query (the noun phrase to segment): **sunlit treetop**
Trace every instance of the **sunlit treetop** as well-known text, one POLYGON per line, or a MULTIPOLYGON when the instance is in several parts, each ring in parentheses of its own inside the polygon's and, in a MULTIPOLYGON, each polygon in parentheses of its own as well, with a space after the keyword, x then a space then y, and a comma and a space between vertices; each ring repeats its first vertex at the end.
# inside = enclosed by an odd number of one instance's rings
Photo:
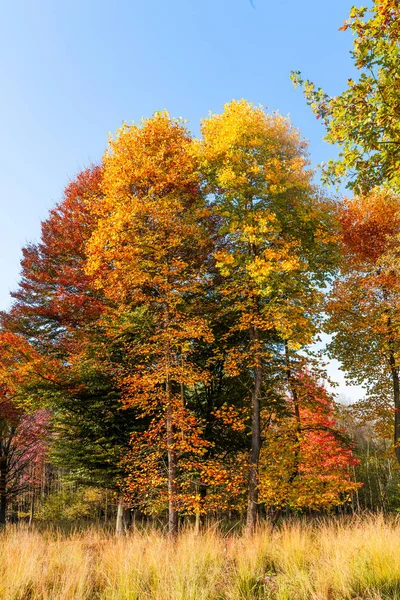
POLYGON ((348 258, 352 255, 352 260, 359 263, 366 262, 376 270, 377 262, 393 247, 400 232, 400 198, 389 189, 377 189, 368 194, 361 195, 345 201, 340 208, 339 217, 342 232, 341 236, 348 258))
POLYGON ((299 188, 301 184, 308 185, 310 181, 310 174, 305 168, 308 164, 307 145, 289 119, 277 113, 267 114, 262 106, 255 106, 244 99, 226 104, 221 114, 211 114, 209 118, 203 120, 201 128, 204 140, 202 145, 203 165, 208 167, 207 172, 211 179, 231 199, 238 196, 238 192, 242 194, 248 193, 249 197, 262 199, 268 194, 277 194, 286 192, 293 187, 299 188))
POLYGON ((202 138, 197 147, 201 168, 210 191, 213 195, 213 209, 220 219, 220 231, 226 243, 215 253, 217 266, 225 279, 225 294, 230 296, 241 317, 236 324, 246 330, 253 323, 266 332, 278 328, 286 338, 295 326, 307 332, 304 338, 310 339, 312 328, 305 314, 310 312, 318 295, 315 285, 322 286, 333 262, 335 239, 335 228, 332 222, 332 207, 312 182, 313 174, 308 162, 307 145, 288 118, 276 113, 269 114, 261 107, 241 99, 225 104, 222 114, 212 114, 202 122, 202 138), (295 303, 287 300, 296 297, 295 303))
POLYGON ((200 191, 197 161, 191 150, 192 140, 181 119, 171 119, 167 112, 160 112, 138 125, 124 126, 118 131, 115 139, 111 139, 104 160, 103 198, 90 207, 99 217, 98 226, 88 245, 88 271, 94 274, 98 285, 105 288, 106 294, 114 299, 130 301, 127 295, 140 300, 145 286, 149 286, 160 293, 179 279, 183 281, 195 277, 196 259, 202 261, 209 242, 201 224, 209 215, 200 191), (200 252, 193 253, 195 245, 200 252))

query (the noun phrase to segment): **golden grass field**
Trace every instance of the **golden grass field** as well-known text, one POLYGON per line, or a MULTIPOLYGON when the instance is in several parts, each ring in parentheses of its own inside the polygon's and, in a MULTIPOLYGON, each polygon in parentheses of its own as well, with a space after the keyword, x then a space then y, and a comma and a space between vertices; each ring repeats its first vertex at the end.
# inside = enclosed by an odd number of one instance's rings
POLYGON ((55 531, 36 532, 11 526, 0 534, 0 600, 7 600, 140 600, 239 600, 243 599, 314 600, 355 599, 359 600, 400 599, 400 521, 379 516, 371 516, 363 518, 306 524, 299 522, 284 525, 272 531, 266 526, 250 538, 231 533, 224 535, 214 527, 197 536, 190 530, 184 531, 175 541, 156 531, 144 533, 136 532, 117 538, 96 529, 68 534, 55 531))

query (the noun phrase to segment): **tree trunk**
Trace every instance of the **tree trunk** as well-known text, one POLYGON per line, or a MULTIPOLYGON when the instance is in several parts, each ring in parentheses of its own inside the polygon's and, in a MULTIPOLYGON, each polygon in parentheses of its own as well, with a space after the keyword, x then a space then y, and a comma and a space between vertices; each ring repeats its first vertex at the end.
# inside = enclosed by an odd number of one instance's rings
POLYGON ((6 518, 7 500, 6 495, 2 493, 0 496, 0 526, 4 526, 6 523, 6 518))
POLYGON ((35 493, 33 489, 32 492, 30 507, 30 511, 29 518, 28 527, 31 527, 33 523, 34 516, 35 502, 35 493))
POLYGON ((296 387, 293 380, 290 359, 290 354, 287 341, 285 341, 285 354, 288 385, 291 393, 294 407, 294 412, 296 423, 295 433, 296 443, 294 449, 294 463, 292 472, 289 478, 289 482, 291 485, 298 475, 299 473, 299 465, 301 438, 301 421, 298 395, 296 387))
POLYGON ((395 451, 397 460, 400 465, 400 395, 399 374, 398 369, 395 365, 395 360, 393 355, 391 352, 390 357, 391 367, 391 371, 393 387, 393 392, 395 412, 394 423, 394 437, 395 451))
MULTIPOLYGON (((168 530, 170 535, 174 536, 178 533, 179 523, 179 516, 176 507, 177 483, 176 484, 177 468, 177 456, 175 451, 174 442, 173 412, 172 401, 172 383, 170 374, 171 354, 170 342, 168 340, 165 351, 166 368, 165 379, 166 403, 166 423, 167 445, 168 479, 168 530)), ((167 331, 169 326, 169 319, 168 308, 165 306, 165 331, 167 331)), ((184 393, 183 387, 180 393, 184 393)))
POLYGON ((389 346, 389 360, 391 372, 393 388, 393 394, 395 411, 394 428, 394 441, 396 457, 399 464, 400 464, 400 395, 399 374, 399 370, 396 361, 394 351, 394 343, 391 318, 388 316, 388 324, 389 338, 388 342, 389 346))
POLYGON ((119 536, 126 532, 130 525, 131 521, 131 515, 130 510, 124 507, 122 501, 119 501, 118 503, 116 521, 116 529, 115 531, 117 536, 119 536))
POLYGON ((124 531, 123 522, 123 507, 121 502, 119 502, 118 505, 117 509, 116 524, 116 528, 115 532, 117 536, 122 535, 124 531))
POLYGON ((262 363, 259 345, 260 345, 259 334, 257 327, 253 327, 251 333, 251 337, 255 350, 254 378, 253 382, 252 403, 252 441, 250 461, 249 486, 248 504, 246 526, 247 533, 250 534, 256 529, 258 514, 258 497, 259 461, 261 446, 260 400, 262 383, 262 363))
MULTIPOLYGON (((358 486, 355 491, 356 499, 356 503, 358 514, 361 511, 359 494, 358 488, 359 490, 358 486)), ((354 464, 353 467, 353 471, 354 483, 357 483, 357 478, 354 464)))
MULTIPOLYGON (((204 513, 202 513, 200 508, 199 509, 195 515, 195 534, 198 535, 205 521, 205 517, 204 513)), ((207 494, 207 486, 203 484, 200 484, 199 488, 200 500, 200 507, 204 506, 203 505, 207 494)))
POLYGON ((7 497, 6 482, 7 482, 6 471, 7 467, 6 463, 6 459, 4 456, 0 458, 0 527, 6 524, 7 501, 7 497))
MULTIPOLYGON (((172 418, 172 408, 170 404, 167 407, 166 421, 167 439, 168 469, 168 529, 170 535, 176 535, 178 532, 178 512, 176 509, 176 498, 177 488, 176 483, 177 461, 176 453, 174 449, 174 442, 172 418)), ((169 381, 166 385, 170 386, 169 381)))

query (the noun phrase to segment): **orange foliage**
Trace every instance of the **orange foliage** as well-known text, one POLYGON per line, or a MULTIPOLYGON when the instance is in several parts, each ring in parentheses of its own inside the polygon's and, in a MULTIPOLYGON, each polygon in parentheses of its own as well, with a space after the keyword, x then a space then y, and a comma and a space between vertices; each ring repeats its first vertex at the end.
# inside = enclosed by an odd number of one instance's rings
POLYGON ((90 206, 98 217, 98 224, 88 245, 88 272, 95 277, 96 284, 119 308, 110 317, 109 337, 129 335, 129 343, 124 344, 125 366, 118 371, 118 378, 123 391, 123 400, 126 406, 134 406, 142 418, 150 418, 150 424, 145 433, 132 438, 134 453, 141 457, 141 471, 146 470, 143 479, 137 474, 127 485, 140 495, 140 487, 153 490, 156 478, 160 485, 166 481, 165 471, 161 475, 155 464, 164 461, 163 451, 168 453, 168 498, 170 509, 176 510, 178 464, 182 454, 202 452, 205 442, 200 441, 200 429, 185 405, 185 390, 207 380, 207 372, 197 366, 192 359, 196 344, 212 341, 211 331, 201 308, 202 292, 207 281, 207 269, 211 244, 209 211, 201 192, 196 160, 191 151, 192 141, 182 122, 172 120, 166 112, 158 113, 138 126, 125 126, 117 134, 104 158, 104 197, 90 206), (143 458, 142 447, 147 455, 143 458))
POLYGON ((370 194, 356 197, 346 201, 341 207, 339 217, 342 228, 342 240, 347 251, 351 251, 354 260, 358 261, 373 262, 378 260, 390 247, 393 243, 396 235, 400 234, 400 205, 398 197, 389 189, 375 189, 370 194))

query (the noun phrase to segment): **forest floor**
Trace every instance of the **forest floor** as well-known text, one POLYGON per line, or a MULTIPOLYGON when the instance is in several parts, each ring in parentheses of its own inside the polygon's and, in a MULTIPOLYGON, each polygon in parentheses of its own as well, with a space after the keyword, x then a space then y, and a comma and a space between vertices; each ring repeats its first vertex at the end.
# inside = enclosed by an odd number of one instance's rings
POLYGON ((266 525, 251 538, 231 533, 225 535, 211 527, 199 535, 188 529, 182 532, 175 541, 155 530, 144 532, 135 531, 117 538, 96 528, 67 534, 55 529, 39 531, 9 525, 0 535, 0 600, 7 600, 241 600, 265 599, 276 600, 391 600, 400 599, 400 520, 393 517, 371 516, 309 523, 299 521, 284 524, 272 530, 266 525))

